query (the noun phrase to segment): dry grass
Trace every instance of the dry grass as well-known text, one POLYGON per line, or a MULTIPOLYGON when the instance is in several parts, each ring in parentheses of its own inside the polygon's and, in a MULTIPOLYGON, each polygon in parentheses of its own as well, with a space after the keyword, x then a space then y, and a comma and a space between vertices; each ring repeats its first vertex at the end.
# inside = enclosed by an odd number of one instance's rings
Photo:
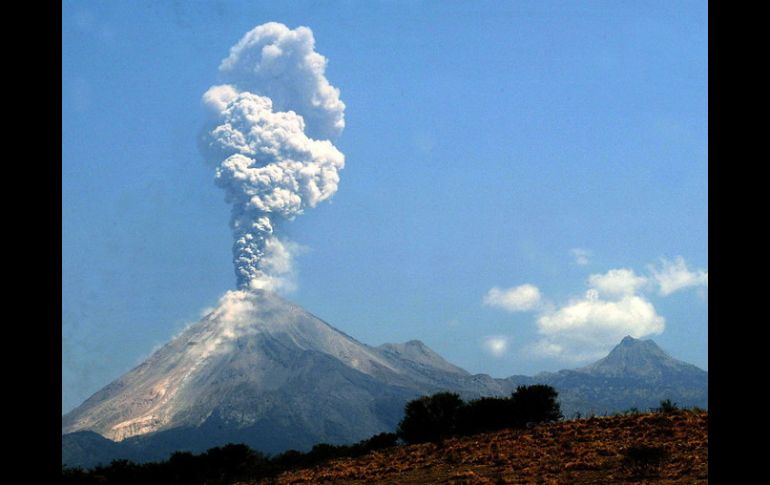
POLYGON ((707 483, 708 412, 677 411, 669 414, 649 414, 613 417, 599 417, 540 425, 530 429, 504 431, 450 439, 438 444, 431 443, 397 447, 376 452, 354 459, 338 459, 313 468, 286 472, 271 480, 253 483, 266 484, 312 484, 323 483, 346 484, 512 484, 531 483, 554 484, 656 483, 667 484, 692 484, 707 483), (650 447, 661 449, 664 456, 663 462, 650 464, 629 462, 628 449, 650 447))

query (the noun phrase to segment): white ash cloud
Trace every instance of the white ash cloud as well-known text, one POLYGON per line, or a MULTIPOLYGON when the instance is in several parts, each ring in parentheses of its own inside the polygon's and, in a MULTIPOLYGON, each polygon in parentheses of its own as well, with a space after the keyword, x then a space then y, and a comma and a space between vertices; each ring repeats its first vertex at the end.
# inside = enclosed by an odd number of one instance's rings
POLYGON ((276 236, 276 230, 282 221, 290 220, 332 196, 338 189, 340 170, 344 168, 345 158, 329 139, 340 134, 344 126, 344 104, 339 98, 339 90, 330 85, 325 76, 326 59, 315 51, 312 31, 304 26, 293 30, 281 24, 272 22, 254 28, 235 45, 219 67, 222 83, 211 87, 201 98, 210 116, 201 144, 205 157, 215 168, 216 184, 225 191, 225 199, 232 207, 230 223, 234 238, 233 257, 239 289, 290 290, 292 286, 294 244, 276 236))
POLYGON ((327 59, 315 51, 315 41, 312 30, 306 27, 299 27, 293 30, 278 22, 269 22, 255 28, 243 36, 239 42, 230 49, 229 56, 220 63, 219 70, 223 84, 234 86, 237 90, 260 94, 273 100, 276 111, 293 111, 302 115, 307 125, 308 136, 319 139, 329 139, 339 135, 345 127, 344 113, 345 105, 340 99, 339 89, 333 87, 325 77, 327 59))

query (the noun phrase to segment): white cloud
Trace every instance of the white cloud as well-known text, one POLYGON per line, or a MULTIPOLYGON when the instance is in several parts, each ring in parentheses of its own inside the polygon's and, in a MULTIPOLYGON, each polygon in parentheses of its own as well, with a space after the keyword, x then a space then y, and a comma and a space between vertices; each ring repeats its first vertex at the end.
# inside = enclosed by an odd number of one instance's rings
POLYGON ((649 278, 637 275, 631 269, 617 268, 602 274, 591 274, 587 281, 589 288, 582 297, 572 299, 562 305, 544 309, 537 319, 536 324, 542 339, 529 347, 530 353, 541 357, 554 358, 569 362, 589 361, 601 357, 627 334, 637 338, 663 333, 666 319, 658 314, 653 304, 638 292, 649 284, 649 278))
POLYGON ((508 347, 508 337, 502 336, 496 335, 498 336, 488 336, 483 339, 482 345, 485 351, 486 351, 495 357, 500 357, 507 351, 508 347))
POLYGON ((661 263, 659 268, 650 266, 654 281, 658 284, 660 295, 667 296, 682 289, 701 286, 707 288, 708 286, 708 272, 704 270, 691 271, 688 267, 683 257, 679 256, 673 261, 662 258, 661 263))
POLYGON ((572 300, 561 307, 541 314, 537 321, 538 331, 544 338, 532 348, 533 352, 544 357, 558 358, 567 361, 578 361, 600 357, 627 335, 639 338, 662 333, 665 327, 665 319, 657 313, 651 302, 638 295, 625 295, 616 300, 601 299, 597 290, 590 288, 582 298, 572 300))
POLYGON ((638 276, 630 269, 613 269, 604 274, 593 274, 589 276, 588 281, 589 285, 603 295, 608 296, 614 296, 633 295, 649 281, 646 277, 638 276))
POLYGON ((582 266, 588 265, 590 261, 589 258, 591 254, 589 250, 578 248, 574 248, 570 250, 570 252, 574 258, 575 264, 582 266))
MULTIPOLYGON (((586 362, 602 357, 624 337, 628 335, 638 338, 661 334, 665 328, 665 318, 659 314, 647 295, 657 291, 660 295, 665 296, 685 288, 697 287, 699 296, 704 298, 708 285, 708 270, 690 270, 681 256, 672 261, 662 258, 659 267, 649 266, 650 274, 642 276, 627 268, 615 268, 603 273, 591 274, 587 279, 587 289, 583 295, 558 304, 546 301, 535 286, 527 285, 506 289, 492 288, 484 298, 484 304, 503 308, 509 311, 537 310, 538 314, 536 320, 537 330, 541 337, 538 341, 521 348, 532 356, 555 359, 569 363, 586 362)), ((485 341, 485 348, 492 353, 493 338, 489 337, 485 341)))
POLYGON ((512 312, 533 310, 540 304, 541 296, 539 289, 531 284, 525 284, 520 286, 504 289, 494 287, 488 291, 483 300, 484 305, 496 307, 512 312))
POLYGON ((538 318, 537 323, 541 333, 547 335, 578 332, 582 335, 608 336, 611 341, 618 340, 627 335, 638 337, 662 333, 664 326, 664 318, 658 315, 653 305, 641 296, 635 295, 627 295, 616 301, 602 300, 589 290, 584 298, 572 301, 552 313, 545 314, 538 318))

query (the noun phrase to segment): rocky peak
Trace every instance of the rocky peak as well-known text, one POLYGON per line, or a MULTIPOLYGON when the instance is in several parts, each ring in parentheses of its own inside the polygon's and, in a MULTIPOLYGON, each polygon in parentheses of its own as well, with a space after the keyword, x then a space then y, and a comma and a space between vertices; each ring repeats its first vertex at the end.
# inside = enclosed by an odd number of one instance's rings
POLYGON ((692 370, 697 368, 689 364, 674 359, 664 351, 653 341, 649 339, 644 340, 626 336, 606 357, 592 364, 576 370, 581 372, 609 377, 624 376, 633 376, 654 379, 678 370, 692 370))

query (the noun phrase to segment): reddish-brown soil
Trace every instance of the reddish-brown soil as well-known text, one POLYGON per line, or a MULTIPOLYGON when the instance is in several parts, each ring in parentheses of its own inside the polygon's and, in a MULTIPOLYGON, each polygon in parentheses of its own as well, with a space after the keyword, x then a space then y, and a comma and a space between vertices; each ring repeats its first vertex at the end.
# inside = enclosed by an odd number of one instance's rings
POLYGON ((708 482, 708 412, 678 411, 672 413, 590 418, 546 424, 523 430, 509 430, 450 439, 438 444, 430 443, 390 448, 353 459, 337 459, 313 468, 286 472, 274 479, 255 483, 296 484, 332 483, 337 484, 509 484, 532 483, 555 484, 615 484, 632 483, 699 484, 708 482), (663 449, 664 460, 658 465, 628 460, 628 450, 633 447, 653 447, 663 449))

